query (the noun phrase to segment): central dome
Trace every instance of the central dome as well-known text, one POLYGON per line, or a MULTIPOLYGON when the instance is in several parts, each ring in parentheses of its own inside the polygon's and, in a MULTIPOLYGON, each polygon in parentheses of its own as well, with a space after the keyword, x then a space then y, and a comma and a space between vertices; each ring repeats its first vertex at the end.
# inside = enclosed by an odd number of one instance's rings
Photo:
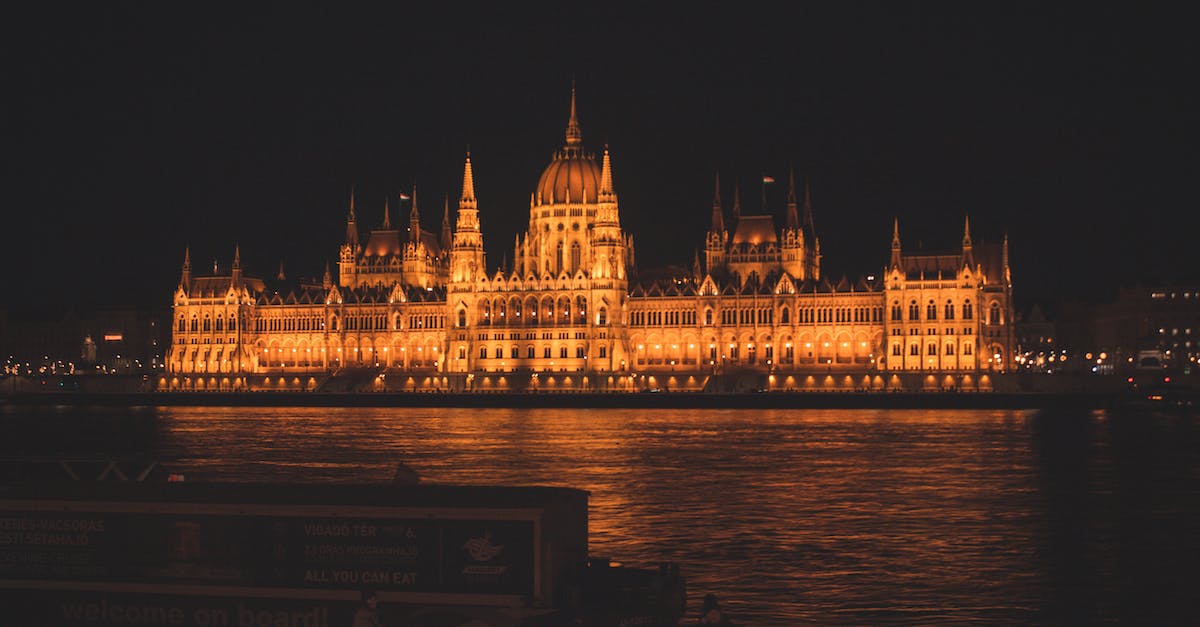
POLYGON ((597 202, 601 179, 601 170, 593 158, 576 150, 567 149, 556 154, 554 159, 540 177, 535 198, 538 205, 568 203, 597 202))
POLYGON ((565 136, 566 142, 562 150, 554 154, 553 160, 540 177, 535 195, 535 205, 551 204, 598 202, 602 176, 601 170, 592 156, 584 154, 582 150, 582 136, 576 113, 574 85, 572 87, 569 120, 565 136))

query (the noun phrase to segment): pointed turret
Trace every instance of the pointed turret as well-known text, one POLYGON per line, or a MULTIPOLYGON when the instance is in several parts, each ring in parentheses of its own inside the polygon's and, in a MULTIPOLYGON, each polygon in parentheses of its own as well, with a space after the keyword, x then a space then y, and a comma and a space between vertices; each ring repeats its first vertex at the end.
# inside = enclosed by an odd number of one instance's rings
POLYGON ((1002 257, 1001 262, 1003 269, 1006 285, 1011 288, 1011 272, 1009 262, 1009 252, 1008 235, 1005 231, 1002 242, 1002 257))
POLYGON ((734 195, 733 214, 734 228, 737 229, 737 223, 740 219, 741 211, 739 184, 735 181, 734 195))
POLYGON ((611 160, 608 146, 606 145, 603 153, 602 162, 600 187, 598 200, 601 202, 610 202, 615 200, 615 194, 613 186, 611 160))
POLYGON ((276 278, 280 281, 286 281, 286 276, 284 268, 284 261, 282 258, 280 261, 279 270, 276 278))
POLYGON ((694 257, 692 267, 692 272, 694 280, 698 283, 702 277, 700 258, 698 249, 694 249, 694 257))
POLYGON ((240 245, 235 245, 235 254, 232 265, 231 284, 236 286, 236 285, 240 284, 242 277, 242 273, 240 257, 240 245))
POLYGON ((901 268, 901 244, 898 226, 898 217, 894 218, 893 236, 891 244, 891 258, 890 262, 891 268, 896 269, 901 268))
POLYGON ((581 130, 578 121, 576 109, 576 98, 574 81, 572 81, 569 120, 565 135, 566 143, 564 148, 569 153, 578 152, 582 141, 581 130))
POLYGON ((384 216, 383 214, 382 230, 391 230, 390 217, 390 210, 389 201, 385 196, 384 216))
POLYGON ((181 274, 180 284, 186 288, 190 283, 191 271, 190 251, 190 247, 185 245, 185 256, 182 267, 181 274))
POLYGON ((787 204, 786 229, 795 231, 800 229, 794 170, 789 166, 789 186, 787 196, 787 204))
POLYGON ((449 250, 452 243, 452 228, 449 215, 449 199, 448 194, 444 196, 444 208, 441 232, 440 247, 443 252, 443 254, 449 250))
POLYGON ((811 198, 811 192, 809 182, 806 178, 805 191, 805 195, 803 213, 803 228, 811 235, 815 237, 815 227, 813 217, 813 212, 811 198))
POLYGON ((411 196, 412 206, 410 213, 409 241, 415 245, 420 243, 421 235, 421 231, 418 205, 416 184, 414 183, 411 196))
POLYGON ((330 266, 329 262, 327 260, 326 264, 322 282, 324 290, 329 290, 332 285, 332 280, 330 266))
POLYGON ((476 202, 472 166, 470 153, 468 149, 466 156, 464 167, 462 190, 462 194, 459 205, 460 209, 465 208, 476 208, 476 202))
POLYGON ((964 218, 964 232, 962 242, 962 251, 963 265, 969 269, 975 265, 972 248, 972 244, 970 234, 969 215, 964 218))
POLYGON ((352 248, 356 248, 359 244, 359 237, 356 223, 355 198, 353 187, 352 187, 349 200, 349 210, 347 216, 346 239, 346 244, 352 248))
POLYGON ((719 170, 715 176, 715 181, 713 203, 711 225, 712 223, 711 232, 715 234, 723 233, 725 230, 723 218, 723 212, 721 204, 719 170))

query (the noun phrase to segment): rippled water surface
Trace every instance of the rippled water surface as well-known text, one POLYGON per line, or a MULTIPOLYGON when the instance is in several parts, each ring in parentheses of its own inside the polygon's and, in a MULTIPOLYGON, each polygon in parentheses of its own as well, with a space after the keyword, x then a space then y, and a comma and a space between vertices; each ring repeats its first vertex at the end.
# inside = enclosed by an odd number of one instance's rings
POLYGON ((1195 623, 1200 615, 1192 598, 1200 549, 1200 426, 1187 416, 976 410, 540 410, 249 408, 30 409, 0 408, 5 432, 2 454, 94 453, 151 455, 192 480, 354 482, 388 481, 401 460, 429 482, 568 486, 590 490, 590 551, 637 567, 675 560, 688 578, 692 615, 702 594, 715 592, 741 625, 924 623, 1195 623))

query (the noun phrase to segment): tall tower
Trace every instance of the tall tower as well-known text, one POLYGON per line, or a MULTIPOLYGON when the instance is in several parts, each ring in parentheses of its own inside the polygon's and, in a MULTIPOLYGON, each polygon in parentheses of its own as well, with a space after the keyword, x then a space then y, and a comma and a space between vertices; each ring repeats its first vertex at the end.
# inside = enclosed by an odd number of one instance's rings
POLYGON ((787 198, 787 214, 780 245, 781 265, 784 271, 794 278, 802 280, 811 275, 807 256, 805 235, 801 228, 799 217, 794 170, 789 169, 789 184, 787 198))
POLYGON ((714 193, 711 216, 711 225, 706 237, 705 258, 705 268, 708 273, 712 273, 725 264, 725 253, 729 235, 725 228, 720 192, 720 182, 719 171, 715 176, 714 193))
POLYGON ((483 242, 475 194, 471 157, 468 151, 465 159, 462 188, 452 246, 450 252, 450 276, 449 293, 460 292, 473 288, 474 282, 486 273, 483 242))
POLYGON ((356 220, 355 203, 355 195, 352 187, 350 194, 346 228, 346 239, 340 250, 338 266, 339 270, 339 282, 340 286, 353 287, 356 283, 356 276, 357 272, 356 263, 362 249, 359 239, 359 233, 356 220))

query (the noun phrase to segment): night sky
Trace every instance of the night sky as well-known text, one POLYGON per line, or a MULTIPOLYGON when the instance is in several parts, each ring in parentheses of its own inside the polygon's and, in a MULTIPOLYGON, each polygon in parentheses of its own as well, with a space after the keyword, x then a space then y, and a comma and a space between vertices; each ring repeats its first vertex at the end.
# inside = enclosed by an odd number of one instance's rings
POLYGON ((12 312, 55 305, 168 307, 186 244, 200 273, 210 271, 215 256, 226 270, 237 242, 250 275, 274 276, 282 259, 289 276, 319 276, 343 239, 348 190, 357 189, 360 224, 378 225, 384 200, 416 184, 425 229, 439 229, 444 195, 458 199, 463 154, 470 145, 489 265, 498 266, 527 222, 529 193, 562 140, 574 77, 585 145, 595 153, 610 144, 623 227, 634 235, 639 266, 689 265, 709 225, 714 171, 720 171, 727 212, 738 180, 744 214, 761 212, 761 175, 772 175, 767 209, 782 217, 788 167, 809 180, 827 276, 876 273, 888 260, 893 215, 899 217, 905 249, 945 250, 957 247, 967 213, 977 242, 1009 236, 1018 309, 1068 298, 1096 299, 1133 282, 1197 280, 1197 75, 1196 39, 1185 16, 1137 5, 1085 13, 1042 4, 833 3, 782 10, 695 2, 679 13, 643 8, 513 14, 510 3, 421 14, 398 2, 392 12, 308 11, 287 4, 171 7, 101 3, 9 13, 4 35, 4 149, 3 308, 12 312))

